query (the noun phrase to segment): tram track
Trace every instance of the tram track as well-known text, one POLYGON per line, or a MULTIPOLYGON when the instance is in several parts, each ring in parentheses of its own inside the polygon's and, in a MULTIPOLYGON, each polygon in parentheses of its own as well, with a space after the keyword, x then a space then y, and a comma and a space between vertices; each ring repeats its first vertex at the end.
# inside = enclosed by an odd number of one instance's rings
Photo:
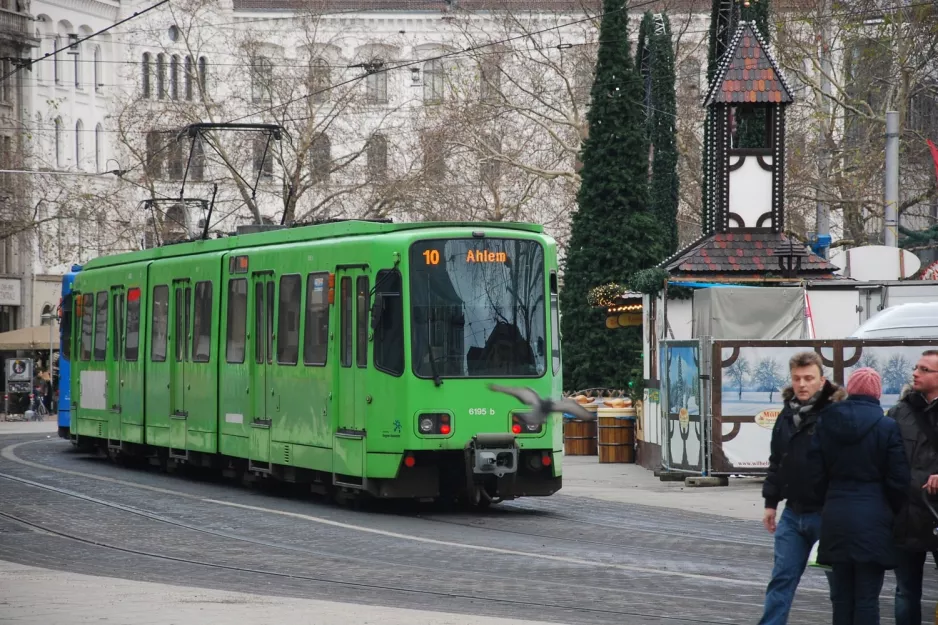
MULTIPOLYGON (((589 605, 571 605, 557 602, 527 601, 465 593, 410 588, 388 584, 376 584, 348 581, 325 576, 300 574, 254 567, 238 566, 200 559, 183 557, 142 549, 125 547, 98 539, 90 538, 48 525, 8 511, 0 511, 0 517, 42 533, 77 542, 130 555, 145 557, 171 562, 247 574, 333 585, 368 591, 392 592, 438 598, 453 599, 465 599, 521 608, 538 609, 550 608, 559 610, 610 616, 647 618, 676 623, 719 623, 723 625, 742 625, 734 621, 722 619, 716 620, 628 610, 604 609, 589 605)), ((46 490, 181 528, 257 545, 321 555, 351 559, 355 558, 312 551, 275 543, 242 537, 219 531, 199 528, 132 507, 107 501, 0 472, 0 478, 17 482, 24 485, 46 490)), ((414 567, 410 564, 410 568, 436 572, 443 570, 431 567, 414 567)), ((538 585, 568 585, 547 581, 538 585)), ((669 600, 679 600, 683 598, 668 595, 669 600)), ((720 602, 739 605, 743 602, 724 601, 720 602)), ((398 567, 409 566, 395 562, 390 564, 398 567)), ((491 580, 499 579, 490 575, 485 576, 491 580)))
MULTIPOLYGON (((629 616, 679 623, 722 623, 732 625, 733 621, 721 616, 707 619, 636 611, 597 608, 595 600, 584 606, 554 602, 528 601, 502 597, 495 599, 481 595, 410 588, 385 584, 378 584, 216 563, 126 547, 84 537, 6 512, 4 517, 41 531, 104 548, 150 557, 255 574, 380 591, 491 602, 520 607, 535 606, 603 615, 629 616)), ((197 526, 132 506, 99 498, 6 473, 0 473, 0 477, 19 482, 25 486, 43 489, 178 528, 265 548, 282 550, 362 564, 366 563, 415 570, 437 578, 451 570, 430 566, 416 566, 405 562, 380 560, 373 557, 359 558, 345 553, 339 554, 235 534, 221 530, 197 526)), ((211 499, 204 496, 101 475, 43 464, 19 458, 13 451, 26 442, 2 448, 2 459, 35 468, 142 489, 168 496, 184 498, 204 504, 219 504, 302 518, 313 518, 272 508, 246 506, 211 499)), ((742 609, 761 609, 761 602, 746 601, 747 597, 719 599, 708 597, 710 593, 678 594, 630 589, 628 585, 607 587, 590 583, 590 591, 610 593, 606 596, 623 595, 675 605, 710 604, 716 611, 727 610, 719 605, 738 608, 724 613, 732 613, 742 609)), ((669 576, 675 575, 719 583, 738 583, 736 579, 714 576, 683 573, 671 570, 612 565, 533 553, 517 552, 468 544, 455 543, 451 546, 559 561, 563 564, 586 565, 669 576)), ((461 567, 459 573, 493 582, 517 582, 517 578, 493 575, 491 570, 482 571, 461 567)), ((538 578, 537 585, 546 589, 549 598, 551 587, 568 590, 572 584, 538 578)), ((522 535, 553 540, 578 541, 534 532, 513 532, 522 535)), ((481 531, 514 531, 454 522, 453 525, 472 527, 481 531)), ((394 533, 350 525, 349 529, 394 536, 394 533)), ((642 549, 638 547, 600 543, 600 546, 614 546, 625 549, 642 549)), ((662 549, 657 551, 682 556, 682 551, 662 549)), ((800 610, 806 613, 823 613, 806 606, 800 610)), ((346 528, 344 523, 328 522, 346 528)), ((422 521, 431 520, 418 515, 422 521)))
MULTIPOLYGON (((649 554, 666 555, 672 555, 676 554, 705 556, 709 562, 720 561, 730 563, 738 563, 739 558, 731 556, 722 556, 704 552, 691 552, 659 547, 650 547, 641 545, 597 540, 586 538, 572 538, 545 533, 523 531, 515 529, 500 528, 468 522, 444 519, 432 516, 420 515, 421 520, 429 522, 475 529, 488 532, 494 532, 534 538, 539 538, 604 547, 611 547, 649 554)), ((595 525, 611 529, 622 529, 611 525, 593 524, 573 516, 557 515, 556 518, 563 520, 574 525, 595 525)), ((635 532, 659 533, 641 528, 633 528, 635 532)), ((744 541, 734 541, 730 544, 747 545, 744 541)))
MULTIPOLYGON (((276 542, 258 539, 206 528, 167 518, 161 515, 132 506, 103 500, 89 495, 0 472, 0 478, 137 516, 182 529, 253 545, 299 553, 365 564, 382 564, 398 568, 406 568, 438 575, 449 573, 448 568, 420 566, 394 561, 383 560, 371 557, 366 559, 353 556, 303 548, 276 542)), ((43 532, 94 546, 176 562, 200 565, 249 573, 255 573, 307 581, 337 584, 354 587, 489 601, 489 597, 452 593, 445 593, 347 581, 218 564, 122 547, 65 532, 8 512, 0 512, 0 517, 43 532)), ((658 596, 663 600, 689 600, 740 607, 757 607, 762 605, 737 601, 667 594, 591 585, 591 590, 640 595, 646 597, 658 596)), ((633 612, 574 607, 552 604, 500 600, 498 602, 521 606, 535 605, 615 615, 652 617, 677 622, 718 622, 711 620, 701 620, 633 612)), ((517 581, 512 578, 494 575, 489 572, 469 571, 462 569, 463 574, 472 573, 493 581, 517 581)), ((568 589, 570 584, 548 580, 540 580, 537 585, 568 589)), ((717 621, 725 625, 734 625, 732 621, 717 621)))

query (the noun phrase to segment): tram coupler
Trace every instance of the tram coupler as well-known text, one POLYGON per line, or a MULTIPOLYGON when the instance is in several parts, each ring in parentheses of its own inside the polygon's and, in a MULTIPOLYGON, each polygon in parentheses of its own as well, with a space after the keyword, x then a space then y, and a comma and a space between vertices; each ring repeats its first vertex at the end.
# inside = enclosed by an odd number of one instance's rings
POLYGON ((514 435, 503 433, 481 433, 472 437, 466 445, 467 465, 471 466, 473 475, 491 475, 500 478, 507 474, 517 472, 519 450, 516 443, 514 435))

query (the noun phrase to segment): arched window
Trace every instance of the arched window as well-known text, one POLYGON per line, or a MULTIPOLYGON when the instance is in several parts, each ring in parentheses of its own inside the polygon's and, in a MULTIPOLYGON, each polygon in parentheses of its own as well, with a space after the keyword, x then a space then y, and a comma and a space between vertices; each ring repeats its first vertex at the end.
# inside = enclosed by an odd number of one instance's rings
POLYGON ((146 136, 146 171, 151 180, 159 179, 162 173, 162 149, 160 133, 157 131, 149 131, 146 136))
POLYGON ((270 179, 273 174, 273 166, 272 141, 268 141, 268 137, 258 136, 253 139, 253 162, 254 172, 261 175, 263 179, 270 179))
POLYGON ((205 167, 205 156, 201 137, 199 135, 191 146, 192 151, 189 174, 193 181, 202 181, 204 177, 205 167))
POLYGON ((271 94, 273 65, 269 58, 262 56, 258 56, 253 59, 251 70, 252 99, 254 102, 271 101, 271 94))
POLYGON ((186 240, 189 236, 188 229, 188 218, 186 206, 181 203, 175 203, 166 212, 163 221, 163 226, 161 236, 163 243, 186 240))
POLYGON ((480 65, 480 99, 487 102, 495 101, 500 97, 501 89, 501 68, 498 59, 486 59, 480 65))
POLYGON ((81 59, 81 46, 78 44, 73 44, 73 53, 72 51, 73 64, 74 84, 76 88, 81 88, 82 84, 81 59))
POLYGON ((198 72, 199 84, 202 97, 204 98, 207 93, 207 61, 205 57, 200 57, 198 63, 198 72))
MULTIPOLYGON (((365 80, 366 84, 366 101, 373 103, 388 103, 388 75, 386 71, 375 71, 367 75, 365 80)), ((379 58, 375 63, 382 63, 379 58)))
POLYGON ((83 146, 83 133, 84 129, 82 120, 77 120, 75 128, 75 167, 82 170, 83 146))
POLYGON ((142 86, 142 92, 143 98, 151 98, 151 81, 150 54, 146 51, 142 56, 141 70, 142 86))
POLYGON ((169 179, 174 180, 178 180, 182 178, 184 168, 183 149, 185 144, 184 140, 177 140, 174 138, 169 138, 170 143, 168 153, 168 161, 167 174, 169 179))
POLYGON ((94 65, 93 72, 94 90, 98 92, 103 85, 102 51, 100 46, 96 46, 94 49, 94 65))
MULTIPOLYGON (((62 79, 61 54, 55 54, 53 58, 54 81, 56 84, 60 84, 62 79)), ((59 51, 61 48, 62 38, 57 34, 54 39, 54 51, 59 51)))
POLYGON ((329 90, 331 79, 331 71, 329 65, 321 58, 317 58, 312 61, 310 69, 309 86, 310 95, 312 103, 322 103, 328 100, 329 96, 329 90))
POLYGON ((443 62, 438 59, 427 61, 423 66, 424 78, 424 99, 425 103, 434 104, 442 102, 444 93, 444 73, 443 62))
POLYGON ((63 134, 63 123, 61 118, 57 117, 54 122, 54 139, 55 159, 56 167, 60 168, 64 167, 64 150, 62 132, 63 134))
POLYGON ((311 179, 314 183, 327 182, 331 173, 331 142, 326 134, 320 133, 312 141, 309 154, 310 162, 310 173, 311 179))
POLYGON ((192 74, 194 69, 191 56, 186 56, 184 64, 184 79, 185 99, 189 101, 193 100, 193 87, 192 74))
POLYGON ((170 62, 170 98, 173 100, 178 100, 178 72, 179 60, 177 55, 172 55, 170 62))
POLYGON ((95 127, 95 168, 97 172, 102 171, 105 159, 104 160, 103 129, 100 123, 95 127))
POLYGON ((52 325, 53 320, 54 316, 54 312, 51 304, 46 303, 42 306, 40 323, 44 326, 48 325, 52 325))
POLYGON ((157 57, 157 99, 163 99, 166 97, 166 66, 165 55, 161 53, 157 57))
POLYGON ((388 143, 386 137, 379 134, 375 134, 369 139, 366 151, 368 170, 372 180, 383 180, 387 177, 388 159, 388 143))

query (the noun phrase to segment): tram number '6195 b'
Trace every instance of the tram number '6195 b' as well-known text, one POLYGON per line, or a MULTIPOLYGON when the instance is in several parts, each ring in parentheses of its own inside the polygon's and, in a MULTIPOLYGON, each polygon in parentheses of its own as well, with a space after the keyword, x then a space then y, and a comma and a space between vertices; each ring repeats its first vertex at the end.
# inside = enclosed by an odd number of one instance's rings
POLYGON ((494 416, 496 414, 494 409, 488 408, 490 409, 482 408, 469 408, 469 414, 472 415, 484 416, 486 414, 494 416))

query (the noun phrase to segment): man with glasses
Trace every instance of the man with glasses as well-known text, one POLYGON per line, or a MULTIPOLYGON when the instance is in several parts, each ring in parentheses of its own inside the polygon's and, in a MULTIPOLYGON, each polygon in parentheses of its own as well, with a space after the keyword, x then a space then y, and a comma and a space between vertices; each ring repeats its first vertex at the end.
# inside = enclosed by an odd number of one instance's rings
POLYGON ((895 596, 895 620, 897 625, 922 625, 921 601, 924 570, 927 553, 938 548, 938 537, 934 535, 935 520, 922 499, 924 493, 938 502, 938 350, 927 350, 922 354, 913 371, 912 385, 903 389, 899 402, 889 411, 888 416, 896 420, 900 428, 911 469, 909 505, 896 517, 895 528, 896 544, 899 548, 899 564, 895 571, 897 586, 895 596))

